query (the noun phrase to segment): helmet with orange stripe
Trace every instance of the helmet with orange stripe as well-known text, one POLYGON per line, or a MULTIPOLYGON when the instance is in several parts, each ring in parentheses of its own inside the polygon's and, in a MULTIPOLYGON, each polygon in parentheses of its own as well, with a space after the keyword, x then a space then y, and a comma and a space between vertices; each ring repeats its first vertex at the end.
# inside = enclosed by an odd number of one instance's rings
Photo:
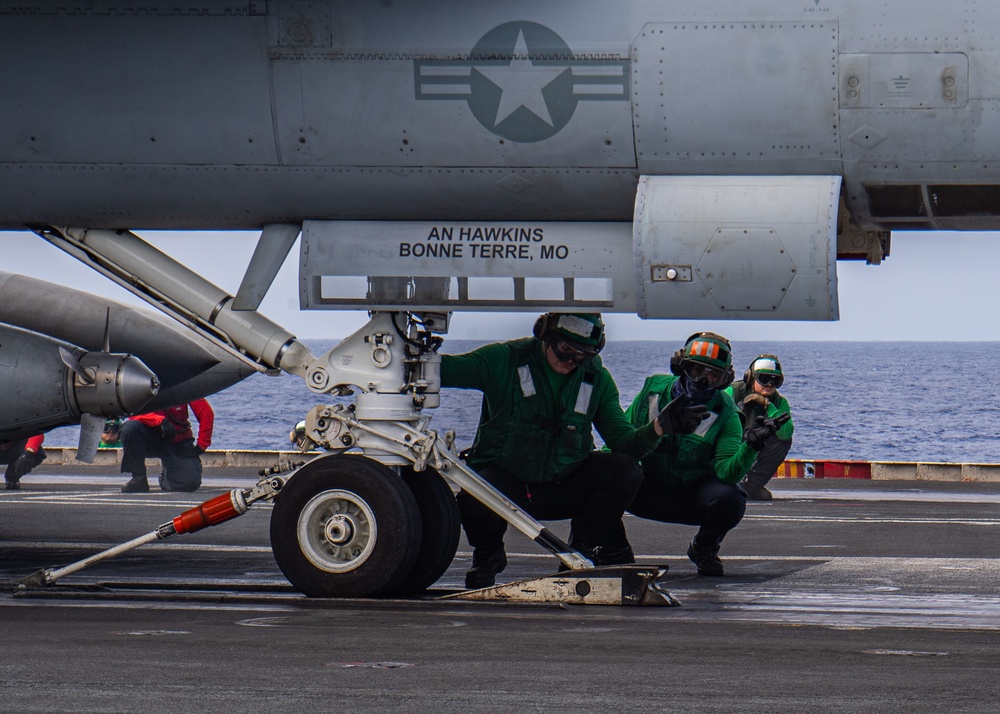
POLYGON ((687 376, 699 390, 711 389, 716 390, 722 389, 731 384, 735 377, 732 365, 732 356, 731 345, 725 337, 712 332, 699 332, 690 336, 682 349, 675 353, 671 360, 671 370, 674 374, 687 376))

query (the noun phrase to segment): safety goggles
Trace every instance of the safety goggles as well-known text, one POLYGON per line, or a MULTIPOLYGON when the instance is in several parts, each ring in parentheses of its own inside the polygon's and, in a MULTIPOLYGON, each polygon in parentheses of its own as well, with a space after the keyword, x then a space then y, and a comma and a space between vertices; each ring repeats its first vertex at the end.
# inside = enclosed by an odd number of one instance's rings
POLYGON ((593 358, 596 352, 584 349, 566 340, 558 339, 551 343, 552 350, 556 358, 561 362, 569 364, 581 365, 593 358))
POLYGON ((764 374, 759 374, 755 376, 755 380, 761 385, 767 387, 773 387, 775 388, 780 387, 784 378, 778 375, 764 374))
POLYGON ((684 370, 688 377, 694 382, 700 385, 703 381, 706 386, 717 389, 727 385, 728 381, 728 374, 722 370, 699 362, 689 361, 684 366, 684 370))

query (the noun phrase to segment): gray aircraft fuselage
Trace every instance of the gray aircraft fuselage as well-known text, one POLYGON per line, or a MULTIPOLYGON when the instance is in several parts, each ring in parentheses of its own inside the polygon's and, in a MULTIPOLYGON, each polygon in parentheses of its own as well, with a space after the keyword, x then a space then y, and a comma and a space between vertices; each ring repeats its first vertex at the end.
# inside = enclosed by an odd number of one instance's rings
POLYGON ((590 311, 635 313, 645 318, 837 320, 837 258, 883 260, 891 229, 1000 229, 1000 4, 993 0, 760 0, 476 2, 242 0, 6 3, 0 2, 0 229, 31 229, 200 329, 189 345, 167 337, 131 340, 128 310, 15 276, 0 279, 14 299, 0 302, 0 390, 21 395, 0 419, 0 438, 16 438, 74 420, 87 411, 61 348, 105 360, 102 337, 156 366, 163 390, 150 404, 208 395, 263 367, 306 373, 310 358, 289 333, 253 312, 300 230, 300 303, 305 309, 590 311), (264 229, 236 299, 147 251, 128 229, 264 229), (186 354, 181 369, 161 364, 174 351, 186 354), (206 364, 203 338, 221 341, 206 364), (37 409, 42 394, 55 406, 37 409))
MULTIPOLYGON (((392 467, 450 473, 436 501, 453 506, 452 487, 461 488, 575 569, 590 563, 468 471, 420 412, 440 405, 441 363, 437 348, 453 311, 630 312, 644 318, 837 320, 837 261, 844 257, 885 258, 891 229, 1000 229, 1000 4, 995 0, 662 0, 434 1, 212 0, 201 2, 63 0, 26 5, 0 2, 0 229, 29 229, 174 316, 190 329, 186 342, 150 320, 132 322, 130 310, 14 275, 0 276, 0 391, 0 439, 15 440, 65 424, 81 423, 79 454, 94 454, 103 419, 210 394, 257 370, 295 373, 316 394, 358 394, 353 406, 316 405, 304 418, 307 442, 338 454, 356 448, 372 461, 314 460, 282 492, 272 530, 276 561, 295 586, 312 595, 356 597, 396 593, 423 578, 416 563, 454 557, 459 517, 452 513, 456 540, 422 538, 450 520, 426 510, 392 467), (370 322, 321 357, 256 310, 295 240, 299 240, 300 305, 308 309, 363 309, 373 313, 370 322), (233 297, 130 232, 153 229, 262 229, 240 289, 233 297), (343 508, 365 510, 364 528, 330 516, 343 508)), ((284 483, 259 483, 254 498, 273 498, 284 483)))
POLYGON ((856 224, 867 230, 901 228, 1000 229, 1000 2, 967 0, 959 5, 927 0, 603 1, 495 2, 228 2, 153 2, 0 4, 0 132, 0 228, 36 223, 98 227, 234 229, 310 219, 632 221, 638 179, 644 175, 842 175, 843 197, 856 224))

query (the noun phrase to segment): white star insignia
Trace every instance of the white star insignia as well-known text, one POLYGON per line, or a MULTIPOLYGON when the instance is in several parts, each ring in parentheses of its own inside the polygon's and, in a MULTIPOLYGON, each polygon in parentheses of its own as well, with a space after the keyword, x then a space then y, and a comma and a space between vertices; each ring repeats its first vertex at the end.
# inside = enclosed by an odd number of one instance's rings
POLYGON ((523 35, 520 30, 514 50, 515 57, 507 67, 475 67, 476 70, 502 90, 501 98, 494 123, 495 127, 522 106, 550 126, 555 126, 541 91, 569 68, 567 67, 537 66, 528 57, 528 51, 523 35))

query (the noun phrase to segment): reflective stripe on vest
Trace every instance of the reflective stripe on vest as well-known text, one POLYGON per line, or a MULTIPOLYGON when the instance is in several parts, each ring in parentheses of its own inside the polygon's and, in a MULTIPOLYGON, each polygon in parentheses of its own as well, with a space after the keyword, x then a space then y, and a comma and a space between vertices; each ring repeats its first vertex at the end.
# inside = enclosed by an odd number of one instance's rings
POLYGON ((524 397, 530 397, 535 395, 536 391, 530 371, 529 365, 524 365, 517 368, 521 389, 524 397))
POLYGON ((593 394, 593 384, 584 380, 580 385, 575 406, 575 413, 588 414, 590 404, 593 394))
POLYGON ((651 394, 648 398, 649 405, 648 412, 648 421, 651 422, 657 418, 659 414, 659 394, 651 394))
MULTIPOLYGON (((588 414, 593 395, 593 384, 585 381, 580 384, 574 409, 575 413, 588 414)), ((528 398, 536 395, 536 389, 531 374, 530 369, 528 365, 524 365, 517 368, 520 386, 524 397, 528 398)))

